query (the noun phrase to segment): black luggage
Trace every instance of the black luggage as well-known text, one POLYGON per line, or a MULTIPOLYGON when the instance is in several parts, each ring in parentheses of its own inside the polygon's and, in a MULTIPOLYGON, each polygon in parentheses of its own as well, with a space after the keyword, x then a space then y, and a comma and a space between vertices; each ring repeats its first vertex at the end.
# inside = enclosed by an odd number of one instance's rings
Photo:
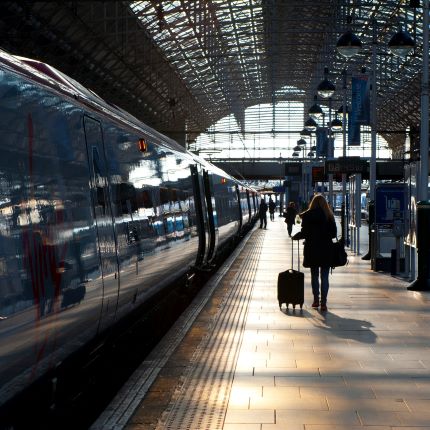
POLYGON ((287 310, 290 303, 292 304, 294 309, 296 305, 300 305, 301 310, 304 302, 304 273, 299 271, 300 266, 299 247, 299 240, 297 240, 298 246, 298 270, 294 270, 293 265, 293 239, 292 241, 292 268, 284 272, 279 273, 278 278, 278 299, 280 309, 283 303, 286 303, 287 310))

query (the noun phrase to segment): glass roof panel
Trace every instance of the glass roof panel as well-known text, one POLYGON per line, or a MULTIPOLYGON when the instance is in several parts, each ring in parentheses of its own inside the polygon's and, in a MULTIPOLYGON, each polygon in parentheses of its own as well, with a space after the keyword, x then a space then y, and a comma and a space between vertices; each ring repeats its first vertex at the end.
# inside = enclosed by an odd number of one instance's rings
MULTIPOLYGON (((407 0, 362 0, 358 2, 347 0, 291 0, 278 2, 273 0, 190 0, 157 2, 150 0, 130 2, 130 7, 169 62, 176 70, 194 97, 209 110, 235 119, 237 128, 246 132, 248 127, 254 127, 244 114, 246 106, 275 102, 277 108, 282 103, 302 103, 307 108, 312 104, 317 84, 322 80, 324 67, 329 66, 331 79, 338 88, 342 88, 341 70, 346 69, 349 77, 358 73, 364 66, 370 74, 373 28, 376 28, 377 48, 377 79, 379 120, 382 128, 399 128, 399 124, 405 124, 408 119, 399 119, 400 113, 388 108, 387 99, 395 107, 395 93, 405 106, 409 106, 408 94, 417 81, 421 70, 422 10, 409 7, 407 0), (387 51, 387 43, 399 26, 406 26, 416 40, 417 46, 414 54, 402 59, 396 58, 387 51), (350 27, 363 43, 362 51, 351 59, 346 59, 336 52, 335 45, 338 38, 347 28, 347 15, 352 17, 350 27)), ((303 111, 291 109, 283 116, 280 112, 272 123, 275 132, 287 122, 303 122, 303 111)), ((335 93, 338 99, 343 95, 335 93)))

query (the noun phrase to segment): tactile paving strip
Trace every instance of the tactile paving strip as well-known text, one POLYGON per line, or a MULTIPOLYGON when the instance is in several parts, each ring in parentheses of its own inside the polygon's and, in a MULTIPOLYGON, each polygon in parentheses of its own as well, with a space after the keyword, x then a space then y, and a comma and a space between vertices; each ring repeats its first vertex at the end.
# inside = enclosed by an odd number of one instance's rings
POLYGON ((193 357, 185 375, 184 382, 174 395, 173 400, 163 415, 157 426, 157 430, 173 429, 208 430, 222 429, 227 408, 231 385, 243 335, 245 323, 264 238, 263 232, 255 232, 243 252, 240 259, 241 263, 234 277, 229 282, 230 291, 225 297, 212 321, 212 326, 208 336, 203 338, 193 357))
MULTIPOLYGON (((142 401, 147 395, 157 378, 160 372, 171 358, 175 350, 181 343, 194 323, 196 319, 219 285, 229 279, 233 279, 232 272, 234 267, 238 267, 238 260, 242 260, 242 250, 246 250, 248 241, 252 241, 254 247, 262 240, 255 242, 255 234, 249 233, 242 241, 218 271, 201 290, 191 305, 181 316, 172 328, 160 342, 138 369, 134 373, 106 409, 92 425, 90 430, 121 430, 125 428, 135 428, 134 424, 127 426, 132 416, 138 409, 142 401)), ((142 423, 137 425, 138 428, 149 428, 154 429, 158 420, 146 427, 142 423)), ((257 252, 251 255, 259 255, 261 243, 257 252)), ((247 251, 247 259, 251 257, 247 251)), ((152 417, 148 420, 152 423, 152 417)))

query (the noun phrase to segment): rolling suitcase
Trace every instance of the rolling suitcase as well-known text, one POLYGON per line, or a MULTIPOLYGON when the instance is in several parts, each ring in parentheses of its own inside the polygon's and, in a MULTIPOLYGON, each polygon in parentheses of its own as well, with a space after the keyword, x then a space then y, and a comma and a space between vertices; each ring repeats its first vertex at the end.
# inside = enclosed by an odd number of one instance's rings
POLYGON ((286 271, 279 273, 278 278, 278 283, 277 287, 278 291, 278 296, 279 308, 281 308, 283 302, 286 304, 287 310, 290 303, 292 304, 294 310, 296 305, 300 305, 301 310, 304 302, 304 273, 300 271, 299 241, 297 239, 298 247, 298 271, 294 270, 293 261, 293 239, 292 241, 292 268, 286 271))

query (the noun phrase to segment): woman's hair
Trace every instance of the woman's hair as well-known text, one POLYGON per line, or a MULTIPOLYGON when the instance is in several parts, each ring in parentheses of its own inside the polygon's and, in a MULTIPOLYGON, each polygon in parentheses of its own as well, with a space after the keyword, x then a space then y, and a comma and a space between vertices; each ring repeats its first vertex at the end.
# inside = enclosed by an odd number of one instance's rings
POLYGON ((314 196, 309 204, 309 206, 308 210, 319 208, 321 208, 326 216, 327 220, 331 220, 334 221, 334 217, 333 213, 328 204, 327 201, 323 195, 318 194, 314 196))

